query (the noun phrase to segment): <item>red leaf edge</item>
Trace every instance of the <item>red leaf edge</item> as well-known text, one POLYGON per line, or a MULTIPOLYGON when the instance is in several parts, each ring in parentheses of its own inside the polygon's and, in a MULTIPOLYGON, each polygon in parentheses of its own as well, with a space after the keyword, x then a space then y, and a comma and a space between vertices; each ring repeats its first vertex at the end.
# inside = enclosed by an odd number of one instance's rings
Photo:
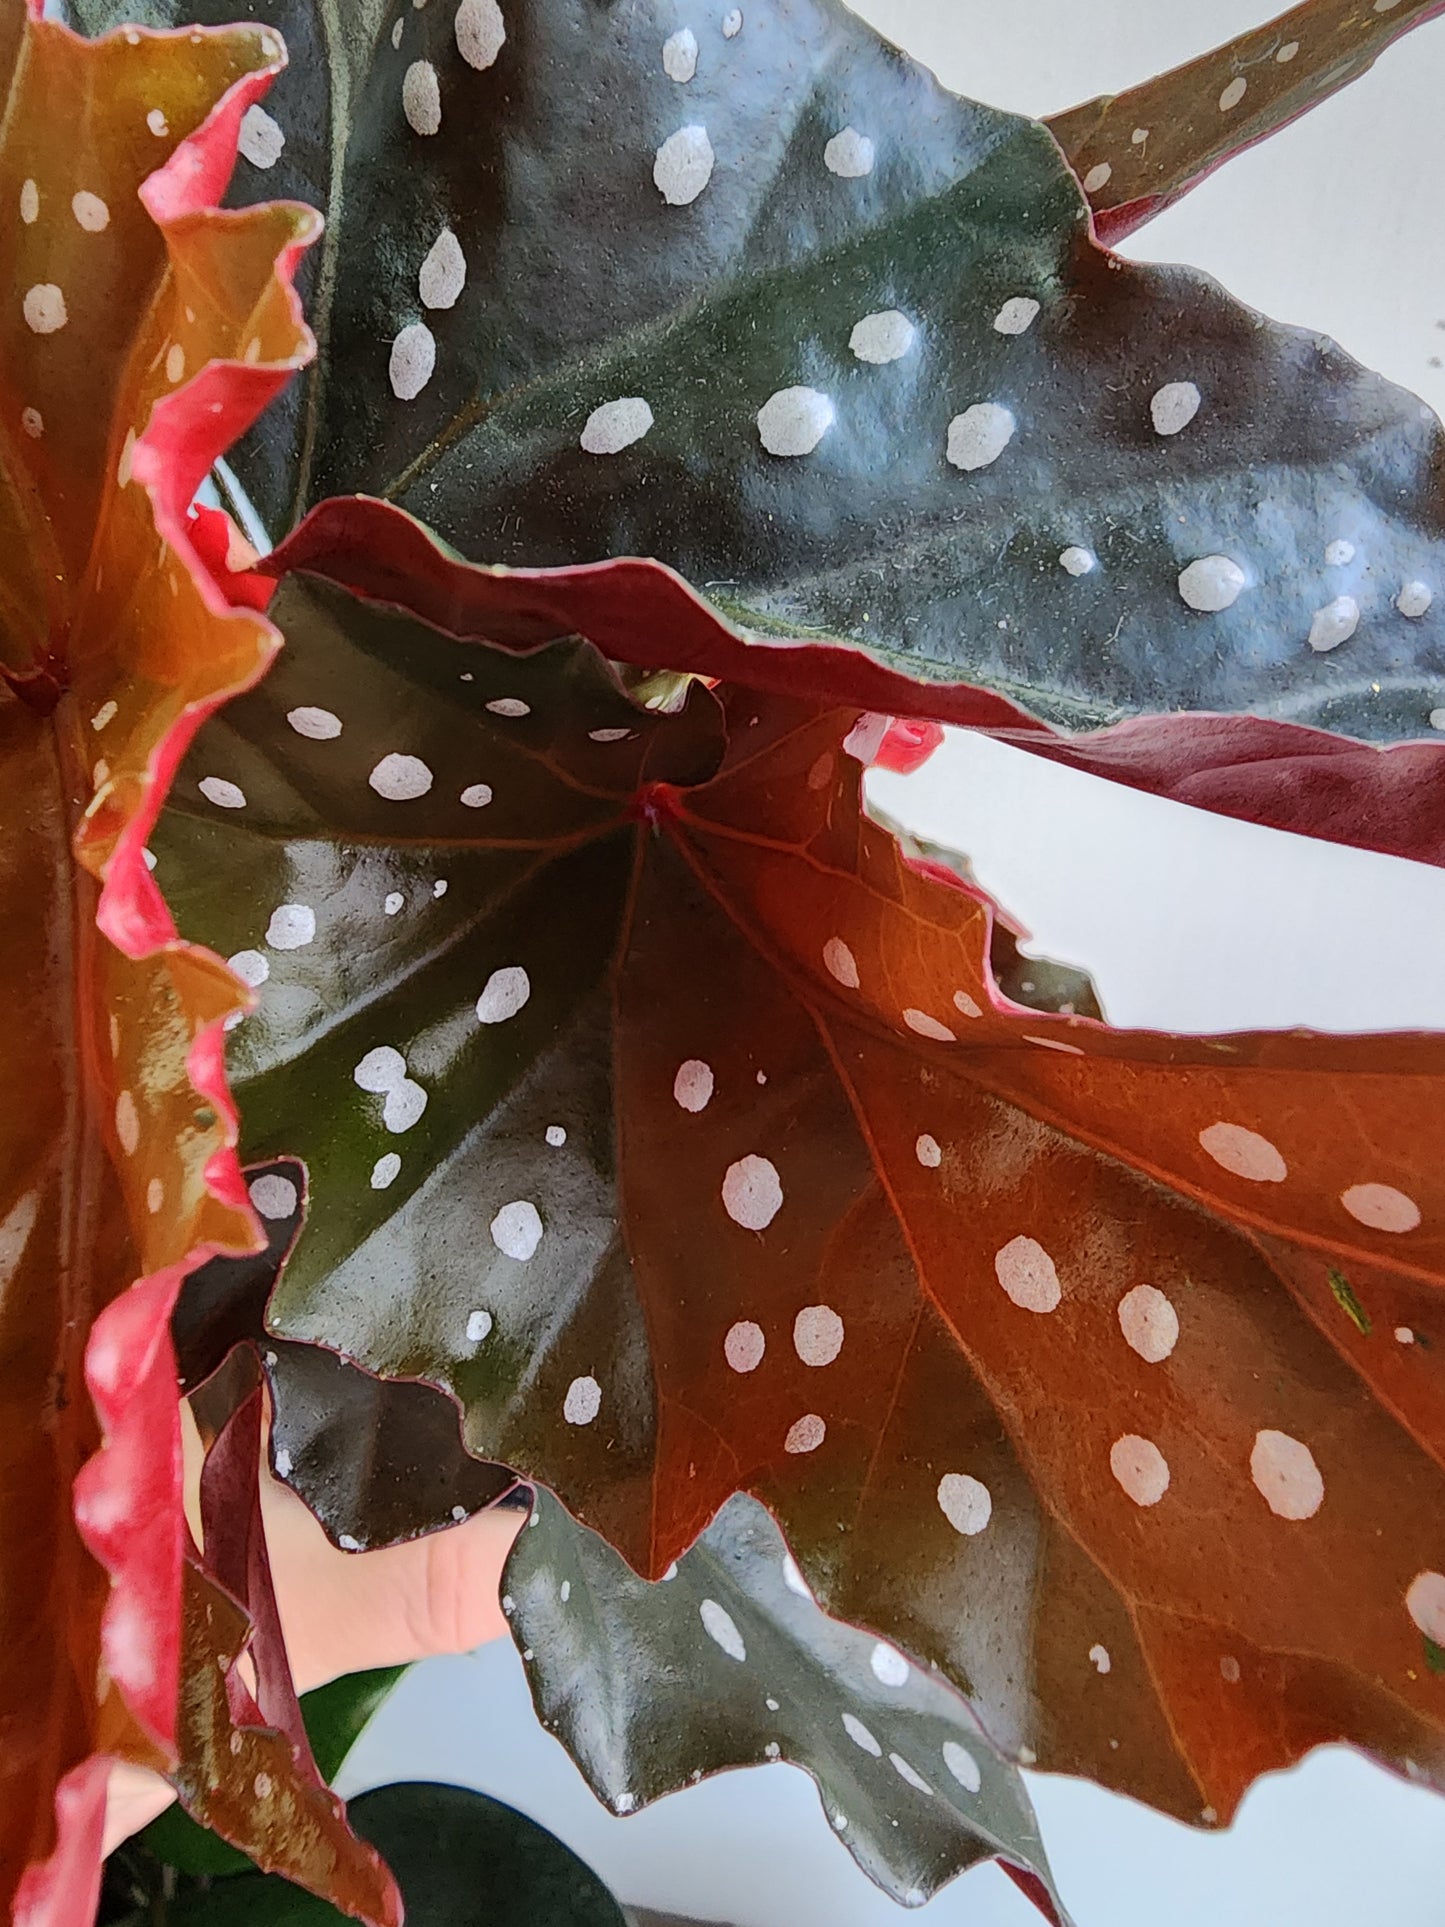
MULTIPOLYGON (((917 681, 850 646, 757 637, 730 624, 672 570, 653 560, 626 558, 555 569, 495 569, 459 563, 418 521, 390 504, 357 495, 322 503, 255 571, 273 580, 293 570, 317 572, 368 598, 402 606, 453 635, 481 637, 519 650, 579 632, 615 661, 727 680, 773 693, 810 697, 917 722, 971 727, 1007 744, 1131 788, 1239 820, 1439 866, 1445 864, 1445 743, 1419 742, 1380 747, 1297 724, 1208 712, 1137 717, 1078 735, 1056 730, 1003 698, 968 684, 917 681)), ((223 594, 239 605, 255 594, 251 577, 217 578, 223 594)))
MULTIPOLYGON (((177 1371, 168 1318, 187 1272, 224 1249, 212 1241, 195 1247, 182 1261, 138 1280, 97 1319, 86 1345, 86 1377, 105 1441, 75 1479, 75 1519, 81 1538, 112 1578, 101 1634, 103 1661, 139 1724, 170 1753, 175 1748, 179 1683, 181 1573, 187 1536, 183 1507, 177 1371)), ((193 535, 189 505, 212 464, 252 423, 315 349, 293 286, 300 257, 320 229, 316 227, 277 255, 274 272, 286 292, 302 346, 293 359, 274 363, 212 362, 174 394, 159 401, 133 452, 133 474, 150 496, 158 533, 189 571, 210 613, 225 619, 236 605, 220 592, 193 535)), ((259 680, 282 641, 274 633, 269 654, 254 675, 225 694, 187 706, 149 757, 142 801, 122 829, 104 870, 97 925, 125 956, 138 960, 168 951, 217 962, 204 947, 184 943, 144 860, 144 848, 175 773, 200 725, 233 694, 259 680)), ((92 1755, 61 1779, 55 1794, 56 1840, 51 1855, 25 1869, 12 1911, 15 1927, 73 1927, 93 1916, 99 1889, 109 1759, 92 1755)), ((233 172, 244 111, 265 95, 286 59, 278 36, 276 62, 240 78, 141 189, 142 200, 160 226, 217 204, 233 172)), ((206 1163, 204 1178, 215 1199, 245 1214, 254 1228, 253 1250, 265 1243, 248 1199, 237 1150, 240 1120, 225 1077, 223 1023, 218 1019, 199 1032, 186 1059, 191 1082, 224 1124, 224 1147, 206 1163)), ((43 0, 27 0, 30 18, 43 17, 43 0)), ((250 997, 237 980, 237 1008, 250 997)))

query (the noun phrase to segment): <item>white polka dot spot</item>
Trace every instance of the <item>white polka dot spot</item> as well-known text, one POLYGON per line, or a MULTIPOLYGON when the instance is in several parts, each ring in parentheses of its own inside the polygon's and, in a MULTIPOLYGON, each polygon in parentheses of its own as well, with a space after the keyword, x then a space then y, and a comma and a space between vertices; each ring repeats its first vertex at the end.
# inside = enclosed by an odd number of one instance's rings
POLYGON ((725 38, 732 39, 741 31, 743 24, 743 15, 741 10, 733 8, 723 17, 721 30, 725 38))
POLYGON ((383 906, 384 914, 389 917, 398 914, 404 906, 405 899, 401 892, 391 892, 385 897, 383 906))
POLYGON ((956 1034, 948 1027, 927 1013, 911 1007, 902 1012, 903 1021, 907 1028, 918 1035, 935 1042, 956 1042, 956 1034))
POLYGON ((625 727, 591 729, 587 732, 589 740, 604 744, 608 744, 627 740, 634 736, 635 732, 625 727))
POLYGON ((1291 40, 1280 47, 1275 55, 1276 62, 1280 64, 1286 64, 1295 58, 1299 51, 1299 42, 1291 40))
POLYGON ((708 1635, 729 1657, 740 1663, 746 1661, 746 1646, 739 1629, 729 1613, 718 1603, 706 1597, 699 1605, 699 1616, 708 1635))
POLYGON ((1235 108, 1243 99, 1247 89, 1247 80, 1242 76, 1236 76, 1225 86, 1220 95, 1218 104, 1221 112, 1228 112, 1235 108))
POLYGON ((896 1752, 890 1752, 889 1757, 890 1762, 901 1779, 916 1791, 928 1797, 932 1797, 933 1789, 917 1770, 902 1756, 896 1752))
POLYGON ((406 1079, 407 1067, 403 1053, 390 1046, 378 1046, 368 1051, 356 1065, 352 1073, 354 1082, 364 1091, 376 1094, 384 1094, 400 1085, 406 1079))
POLYGON ((526 702, 516 697, 500 697, 487 702, 485 706, 489 713, 508 719, 518 719, 528 716, 531 712, 531 706, 526 702))
POLYGON ((522 966, 508 966, 494 971, 489 977, 476 1005, 476 1014, 479 1024, 495 1024, 509 1020, 525 1006, 531 995, 530 978, 522 966))
POLYGON ((1028 331, 1041 311, 1041 303, 1033 297, 1015 296, 1005 301, 995 316, 992 324, 995 331, 1005 336, 1018 336, 1028 331))
POLYGON ((1112 177, 1112 165, 1107 162, 1100 162, 1093 167, 1084 175, 1083 186, 1087 194, 1092 195, 1101 191, 1112 177))
POLYGON ((28 178, 22 183, 19 199, 19 211, 23 224, 34 225, 39 213, 39 196, 37 184, 33 178, 28 178))
POLYGON ((982 1778, 976 1759, 965 1747, 953 1740, 943 1742, 942 1754, 946 1767, 955 1780, 970 1794, 976 1794, 981 1790, 982 1778))
POLYGON ((721 1189, 722 1201, 729 1217, 742 1228, 761 1232, 770 1225, 783 1203, 783 1193, 777 1168, 770 1160, 754 1154, 750 1154, 728 1166, 721 1189))
POLYGON ((937 1500, 941 1510, 951 1526, 963 1536, 972 1537, 984 1531, 991 1519, 993 1504, 989 1488, 981 1481, 970 1475, 959 1473, 947 1473, 940 1479, 937 1489, 937 1500))
POLYGON ((490 786, 482 782, 469 786, 461 792, 459 800, 466 807, 475 809, 485 807, 493 801, 493 792, 490 786))
POLYGON ((1395 605, 1400 614, 1412 620, 1421 618, 1427 613, 1433 602, 1433 590, 1422 581, 1414 580, 1404 584, 1395 600, 1395 605))
POLYGON ((1400 1326, 1395 1328, 1393 1335, 1397 1343, 1408 1346, 1415 1343, 1416 1335, 1412 1328, 1405 1326, 1400 1326))
POLYGON ((1233 1123, 1217 1122, 1199 1133, 1199 1144, 1213 1161, 1234 1176, 1253 1182, 1281 1182, 1288 1176, 1288 1167, 1276 1146, 1257 1132, 1233 1123))
POLYGON ((580 445, 584 452, 600 457, 615 454, 646 436, 654 424, 653 410, 643 397, 622 397, 601 405, 590 414, 580 437, 580 445))
POLYGON ((1251 1476, 1256 1487, 1277 1516, 1293 1522, 1312 1518, 1319 1510, 1324 1498, 1324 1483, 1313 1455, 1303 1443, 1277 1430, 1265 1429, 1257 1433, 1250 1459, 1251 1476))
POLYGON ((456 44, 464 61, 475 70, 483 71, 494 64, 506 39, 504 20, 497 0, 462 0, 455 15, 454 30, 456 44))
POLYGON ((580 1426, 592 1423, 600 1410, 602 1398, 600 1385, 592 1376, 586 1375, 573 1379, 564 1398, 563 1415, 567 1423, 580 1426))
POLYGON ((382 1190, 388 1188, 400 1172, 402 1159, 396 1152, 388 1152, 376 1161, 370 1175, 370 1187, 375 1190, 382 1190))
POLYGON ((697 200, 709 183, 715 164, 715 154, 705 127, 699 124, 691 124, 678 129, 656 149, 653 172, 654 184, 669 206, 686 206, 697 200))
POLYGON ((1354 559, 1356 552, 1355 545, 1347 540, 1337 539, 1332 541, 1325 547, 1324 558, 1327 566, 1336 567, 1346 566, 1354 559))
POLYGON ((768 452, 779 457, 800 457, 813 452, 835 420, 834 404, 826 394, 807 386, 794 386, 775 392, 758 412, 756 419, 761 442, 768 452))
POLYGON ((1112 1663, 1107 1647, 1097 1643, 1090 1648, 1088 1656, 1091 1663, 1100 1675, 1106 1675, 1110 1672, 1112 1663))
POLYGON ((1181 598, 1188 607, 1202 613, 1219 613, 1233 606, 1246 586, 1246 576, 1242 568, 1229 557, 1213 554, 1193 561, 1179 574, 1177 587, 1181 598))
POLYGON ((858 1747, 876 1758, 882 1757, 882 1747, 873 1734, 863 1722, 850 1712, 843 1712, 842 1723, 849 1737, 858 1747))
POLYGON ((418 293, 423 305, 432 310, 448 310, 455 306, 465 286, 467 271, 465 256, 455 233, 448 227, 444 227, 423 260, 418 275, 418 293))
POLYGON ((1110 1450, 1110 1466, 1114 1477, 1127 1496, 1141 1508, 1152 1507, 1164 1497, 1170 1482, 1169 1466, 1158 1448, 1151 1440, 1129 1433, 1116 1440, 1110 1450))
POLYGON ((804 1307, 796 1316, 793 1328, 793 1344, 799 1358, 806 1366, 818 1368, 829 1366, 839 1356, 844 1340, 844 1323, 832 1308, 825 1305, 804 1307))
POLYGON ((29 328, 37 334, 47 335, 65 327, 68 317, 64 295, 58 284, 44 283, 33 286, 25 293, 22 306, 25 320, 29 328))
POLYGON ((369 785, 379 796, 392 801, 416 800, 429 792, 433 783, 433 773, 425 762, 414 756, 393 752, 383 757, 372 770, 368 778, 369 785))
POLYGON ((766 1347, 765 1334, 755 1322, 739 1321, 731 1326, 724 1339, 724 1356, 729 1367, 740 1375, 754 1371, 762 1360, 766 1347))
POLYGON ((1153 425, 1159 436, 1166 437, 1177 435, 1195 419, 1201 405, 1200 391, 1193 381, 1178 381, 1165 384, 1151 398, 1150 408, 1153 425))
POLYGON ((1421 1571, 1412 1581, 1405 1596, 1406 1607, 1412 1620, 1418 1629, 1436 1645, 1445 1646, 1445 1575, 1435 1571, 1421 1571))
POLYGON ((1310 648, 1317 653, 1326 653, 1340 646, 1355 634, 1360 620, 1360 609, 1354 598, 1343 594, 1317 610, 1312 619, 1308 639, 1310 648))
POLYGON ((168 137, 169 129, 167 118, 162 110, 154 108, 146 113, 146 124, 152 135, 158 138, 168 137))
POLYGON ((964 991, 959 990, 954 993, 952 1001, 956 1009, 965 1016, 974 1019, 981 1018, 983 1014, 982 1009, 973 997, 964 991))
POLYGON ((973 405, 950 421, 947 439, 947 461, 964 472, 971 472, 990 465, 998 459, 1013 438, 1017 427, 1016 419, 1011 410, 1001 404, 986 402, 973 405))
POLYGON ((84 230, 91 233, 102 232, 109 225, 110 215, 108 205, 101 197, 89 191, 81 190, 73 195, 71 205, 73 216, 79 226, 84 230))
POLYGON ((420 1084, 409 1078, 405 1078, 386 1092, 383 1105, 383 1125, 392 1134, 402 1134, 414 1126, 425 1111, 428 1101, 428 1094, 420 1084))
POLYGON ((240 153, 251 164, 259 169, 268 170, 279 160, 285 145, 285 133, 273 117, 261 106, 252 103, 247 109, 241 120, 238 142, 240 153))
POLYGON ((44 421, 40 411, 32 407, 25 407, 21 412, 20 420, 23 431, 32 439, 40 439, 44 433, 44 421))
POLYGON ((494 1321, 491 1312, 483 1308, 471 1310, 466 1327, 466 1337, 469 1342, 476 1344, 484 1342, 493 1328, 494 1321))
POLYGON ((184 376, 186 364, 185 350, 180 343, 173 343, 168 350, 165 361, 165 370, 167 381, 172 385, 179 383, 184 376))
POLYGON ((1366 1183, 1350 1187, 1341 1194, 1341 1202, 1352 1217, 1370 1229, 1398 1234, 1415 1230, 1421 1221, 1421 1212, 1414 1200, 1394 1187, 1377 1183, 1366 1183))
POLYGON ((1014 1238, 995 1254, 994 1265, 999 1283, 1015 1305, 1030 1312, 1049 1313, 1056 1309, 1061 1300, 1062 1291, 1053 1260, 1045 1249, 1034 1239, 1022 1235, 1014 1238))
POLYGON ((858 360, 875 365, 889 364, 907 354, 914 344, 917 333, 914 323, 901 311, 894 309, 869 314, 855 324, 850 336, 850 350, 858 360))
POLYGON ((315 913, 309 906, 299 903, 286 903, 279 906, 272 914, 267 927, 266 941, 271 948, 278 950, 292 950, 306 946, 314 940, 316 929, 315 913))
POLYGON ((246 949, 233 954, 227 959, 228 965, 250 988, 258 988, 268 980, 270 968, 269 961, 259 950, 246 949))
POLYGON ((116 1098, 114 1110, 115 1125, 118 1138, 126 1155, 133 1155, 138 1148, 140 1136, 140 1121, 134 1098, 128 1090, 121 1090, 116 1098))
POLYGON ((297 1187, 293 1181, 279 1173, 266 1173, 251 1181, 248 1187, 248 1194, 252 1205, 261 1217, 273 1221, 286 1220, 295 1214, 298 1203, 297 1187))
POLYGON ((528 1262, 535 1254, 543 1237, 543 1225, 535 1205, 528 1200, 517 1200, 504 1205, 491 1220, 490 1233, 494 1244, 503 1254, 519 1262, 528 1262))
POLYGON ((1071 576, 1077 578, 1092 572, 1097 564, 1097 559, 1091 551, 1081 546, 1072 545, 1061 551, 1058 559, 1061 567, 1071 576))
POLYGON ((217 777, 206 777, 199 780, 197 787, 202 796, 216 807, 231 810, 244 809, 247 799, 239 786, 225 779, 217 777))
POLYGON ((886 1641, 876 1641, 870 1653, 870 1669, 880 1683, 890 1688, 897 1689, 904 1687, 908 1682, 911 1670, 909 1663, 905 1657, 886 1641))
POLYGON ((715 1085, 714 1072, 705 1061, 690 1058, 680 1065, 674 1079, 673 1090, 674 1099, 683 1110, 695 1114, 705 1109, 713 1096, 715 1085))
POLYGON ((429 60, 419 60, 412 63, 405 72, 402 88, 402 104, 405 117, 412 130, 420 136, 434 136, 439 130, 441 122, 441 102, 439 81, 436 69, 429 60))
POLYGON ((333 740, 341 735, 343 726, 340 720, 333 712, 320 707, 300 706, 287 712, 287 722, 295 733, 310 740, 319 741, 333 740))
POLYGON ((1179 1320, 1173 1305, 1165 1293, 1150 1285, 1139 1285, 1130 1290, 1118 1304, 1118 1319, 1125 1341, 1147 1363, 1161 1363, 1173 1353, 1179 1337, 1179 1320))
POLYGON ((919 1135, 915 1143, 915 1155, 920 1165, 926 1168, 935 1169, 941 1165, 942 1152, 937 1140, 929 1134, 925 1133, 919 1135))
POLYGON ((392 344, 388 371, 391 388, 398 399, 408 401, 420 394, 432 377, 436 363, 436 340, 426 323, 418 321, 404 326, 392 344))
POLYGON ((567 1142, 567 1130, 559 1124, 552 1124, 547 1126, 544 1134, 547 1145, 552 1148, 561 1148, 567 1142))
POLYGON ((796 1596, 810 1601, 813 1597, 811 1590, 791 1554, 785 1552, 782 1564, 784 1582, 787 1589, 796 1596))
POLYGON ((680 84, 689 83, 695 75, 698 57, 698 43, 692 29, 684 28, 672 34, 664 43, 662 51, 663 70, 669 78, 680 84))
POLYGON ((820 1416, 815 1414, 806 1414, 793 1423, 785 1436, 784 1448, 789 1454, 800 1455, 809 1453, 821 1446, 826 1436, 826 1424, 820 1416))
POLYGON ((825 943, 822 954, 825 967, 833 978, 846 988, 858 989, 860 981, 856 960, 849 946, 840 938, 835 936, 825 943))
POLYGON ((872 173, 875 163, 875 146, 873 141, 850 124, 836 134, 825 144, 823 155, 824 163, 828 170, 840 178, 853 179, 865 177, 872 173))
POLYGON ((1231 1655, 1223 1655, 1219 1662, 1220 1677, 1228 1684, 1238 1684, 1241 1677, 1241 1668, 1238 1659, 1231 1655))

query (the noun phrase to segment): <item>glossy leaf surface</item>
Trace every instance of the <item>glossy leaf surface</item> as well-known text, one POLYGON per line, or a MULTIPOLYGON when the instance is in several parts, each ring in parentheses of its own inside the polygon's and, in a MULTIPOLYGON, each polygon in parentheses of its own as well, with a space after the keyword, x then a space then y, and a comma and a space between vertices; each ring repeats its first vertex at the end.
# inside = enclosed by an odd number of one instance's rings
MULTIPOLYGON (((363 491, 397 500, 475 558, 530 567, 647 554, 674 566, 741 622, 777 634, 834 636, 925 681, 979 683, 1070 729, 1171 709, 1266 713, 1381 741, 1427 735, 1445 664, 1438 424, 1417 400, 1362 371, 1326 339, 1270 325, 1188 270, 1128 264, 1093 243, 1082 191, 1042 125, 956 99, 831 0, 768 0, 679 27, 672 0, 609 8, 588 0, 450 0, 418 10, 403 0, 340 8, 309 0, 264 0, 297 56, 254 140, 245 194, 298 191, 329 210, 311 308, 324 350, 290 412, 269 417, 236 464, 274 539, 321 498, 363 491)), ((90 1, 79 17, 111 19, 115 0, 90 1)))
POLYGON ((220 1369, 237 1344, 252 1345, 262 1359, 272 1401, 270 1452, 273 1473, 304 1501, 334 1541, 361 1550, 395 1544, 458 1521, 489 1505, 516 1483, 510 1471, 471 1458, 461 1444, 455 1405, 430 1386, 378 1380, 322 1348, 275 1339, 265 1331, 265 1309, 280 1265, 300 1227, 305 1198, 305 1172, 296 1162, 283 1160, 250 1168, 246 1175, 268 1242, 261 1253, 213 1259, 185 1280, 172 1320, 182 1384, 191 1391, 220 1369))
POLYGON ((1051 118, 1047 122, 1086 190, 1100 238, 1114 245, 1178 199, 1234 155, 1267 138, 1366 72, 1393 41, 1445 11, 1440 0, 1303 0, 1300 5, 1181 66, 1116 95, 1102 96, 1051 118))
POLYGON ((309 352, 289 281, 316 221, 302 208, 218 212, 241 120, 283 57, 276 35, 257 29, 87 43, 8 0, 0 10, 5 98, 0 124, 0 284, 9 290, 0 324, 0 852, 0 965, 11 1015, 0 1057, 0 1347, 5 1359, 0 1492, 0 1910, 28 1923, 80 1921, 95 1905, 107 1752, 162 1765, 175 1743, 183 1523, 174 1368, 166 1322, 180 1277, 196 1256, 251 1241, 221 1063, 221 1026, 237 988, 216 962, 179 943, 141 854, 167 782, 203 714, 262 670, 276 639, 262 618, 230 611, 193 562, 185 510, 201 477, 309 352))
POLYGON ((1196 1816, 1227 1815, 1253 1774, 1341 1735, 1436 1777, 1445 1686, 1422 1662, 1445 1587, 1436 1330, 1445 1232, 1438 1158, 1445 1043, 1432 1037, 1164 1037, 1008 1005, 991 982, 989 905, 958 878, 905 864, 892 838, 860 817, 858 763, 877 737, 856 714, 725 684, 669 713, 642 709, 580 641, 520 653, 461 641, 318 580, 289 576, 271 606, 289 644, 264 686, 232 705, 196 747, 163 832, 159 872, 194 930, 266 979, 232 1046, 253 1154, 305 1159, 311 1212, 272 1301, 274 1329, 331 1346, 376 1372, 444 1385, 462 1405, 468 1449, 541 1478, 644 1573, 659 1575, 739 1488, 771 1506, 826 1609, 870 1626, 965 1687, 996 1743, 1196 1816), (1328 1287, 1340 1273, 1375 1321, 1367 1341, 1328 1287), (199 786, 218 777, 246 793, 244 809, 217 811, 199 786))
POLYGON ((864 1871, 897 1900, 915 1906, 980 1858, 1003 1854, 1052 1885, 1035 1817, 1019 1773, 999 1760, 958 1695, 871 1635, 830 1619, 815 1604, 774 1522, 756 1501, 734 1497, 662 1583, 648 1584, 544 1491, 537 1492, 540 1520, 518 1536, 504 1576, 504 1601, 542 1723, 562 1739, 600 1799, 622 1814, 725 1768, 789 1759, 812 1774, 830 1823, 864 1871))

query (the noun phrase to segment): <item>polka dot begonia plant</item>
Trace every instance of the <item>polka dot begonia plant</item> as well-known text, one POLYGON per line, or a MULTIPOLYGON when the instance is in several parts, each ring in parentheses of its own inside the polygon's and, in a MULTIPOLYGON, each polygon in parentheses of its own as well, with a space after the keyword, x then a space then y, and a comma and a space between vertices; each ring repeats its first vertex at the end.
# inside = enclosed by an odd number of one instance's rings
POLYGON ((1179 1037, 1110 1029, 1078 975, 1041 967, 1029 992, 995 909, 965 873, 866 817, 862 767, 921 758, 947 723, 1218 813, 1439 864, 1445 857, 1445 544, 1440 423, 1324 338, 1268 322, 1192 271, 1127 263, 1106 245, 1349 79, 1442 0, 1312 0, 1174 73, 1040 123, 955 98, 832 1, 261 0, 232 28, 233 0, 1 0, 0 321, 0 886, 11 1019, 0 1063, 0 1902, 23 1927, 76 1927, 95 1911, 107 1763, 159 1767, 203 1826, 375 1927, 399 1921, 399 1894, 315 1769, 289 1678, 259 1518, 260 1446, 347 1551, 447 1529, 525 1479, 543 1488, 503 1584, 539 1706, 618 1813, 728 1764, 787 1757, 809 1767, 845 1845, 909 1905, 988 1854, 1063 1922, 1018 1766, 1080 1772, 1205 1826, 1225 1822, 1256 1775, 1340 1738, 1431 1785, 1445 1784, 1444 1040, 1427 1035, 1179 1037), (177 1366, 206 1436, 195 1538, 182 1510, 177 1366))

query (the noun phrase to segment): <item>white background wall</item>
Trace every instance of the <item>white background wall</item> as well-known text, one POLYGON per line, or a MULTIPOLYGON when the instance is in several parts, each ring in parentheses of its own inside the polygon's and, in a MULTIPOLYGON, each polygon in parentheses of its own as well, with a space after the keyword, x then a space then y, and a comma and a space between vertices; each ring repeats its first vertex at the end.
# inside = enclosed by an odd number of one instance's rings
MULTIPOLYGON (((1305 1023, 1341 1029, 1445 1024, 1445 873, 1228 823, 1116 789, 978 740, 954 737, 916 779, 879 782, 879 800, 919 829, 971 853, 981 878, 1050 952, 1092 968, 1114 1022, 1193 1029, 1305 1023)), ((1225 169, 1130 245, 1139 257, 1193 261, 1271 315, 1331 332, 1357 356, 1445 408, 1445 113, 1445 21, 1388 53, 1370 76, 1298 125, 1225 169)), ((624 1899, 753 1927, 896 1927, 905 1917, 858 1873, 826 1825, 809 1782, 786 1765, 729 1775, 620 1821, 594 1803, 559 1747, 535 1725, 514 1651, 504 1642, 474 1659, 434 1662, 410 1675, 352 1757, 348 1790, 399 1777, 437 1777, 484 1788, 537 1816, 591 1861, 624 1899)), ((1035 1796, 1064 1895, 1083 1927, 1445 1927, 1445 1802, 1394 1781, 1357 1757, 1335 1750, 1258 1786, 1229 1835, 1205 1837, 1081 1783, 1034 1777, 1035 1796)), ((1270 0, 857 0, 858 9, 961 93, 1039 115, 1148 76, 1266 18, 1270 0)), ((1030 1927, 1038 1918, 993 1867, 968 1875, 923 1911, 940 1927, 1030 1927)))

